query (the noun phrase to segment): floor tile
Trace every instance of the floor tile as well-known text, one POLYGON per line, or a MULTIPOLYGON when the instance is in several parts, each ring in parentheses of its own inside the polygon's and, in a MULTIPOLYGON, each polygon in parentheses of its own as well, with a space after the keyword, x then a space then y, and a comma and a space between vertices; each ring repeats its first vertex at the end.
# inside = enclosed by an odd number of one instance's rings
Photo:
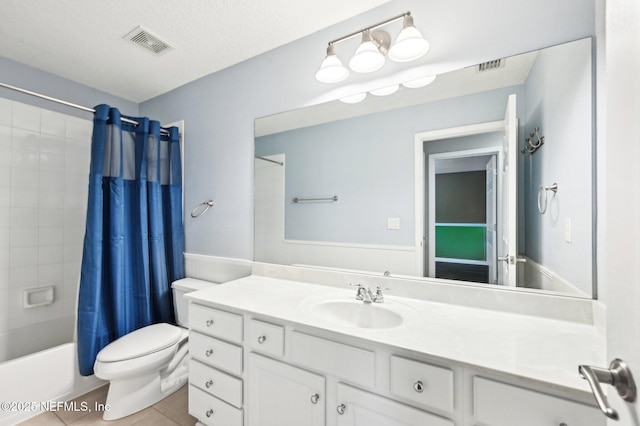
POLYGON ((158 411, 154 409, 152 413, 151 413, 140 421, 133 424, 136 426, 179 426, 179 423, 177 423, 158 411))
POLYGON ((106 385, 73 399, 67 407, 78 407, 75 409, 63 410, 55 412, 51 411, 40 414, 20 424, 20 426, 131 426, 194 426, 198 420, 188 414, 188 386, 186 385, 168 397, 157 403, 153 406, 139 412, 118 420, 106 421, 102 419, 103 411, 95 409, 97 404, 105 404, 108 389, 108 385, 106 385), (86 411, 81 407, 88 407, 86 411))
POLYGON ((20 426, 54 426, 65 425, 65 423, 61 420, 52 412, 45 412, 20 423, 20 426))
POLYGON ((154 408, 177 423, 182 426, 193 426, 197 421, 197 419, 188 414, 188 385, 185 385, 173 394, 154 405, 154 408))
POLYGON ((63 410, 55 413, 66 425, 73 423, 97 410, 99 408, 99 404, 103 404, 105 403, 108 390, 108 384, 78 397, 72 400, 68 410, 63 410))
POLYGON ((120 419, 109 421, 102 420, 103 412, 99 411, 94 411, 88 415, 68 425, 77 426, 131 426, 138 423, 148 416, 156 412, 152 407, 146 409, 120 419))

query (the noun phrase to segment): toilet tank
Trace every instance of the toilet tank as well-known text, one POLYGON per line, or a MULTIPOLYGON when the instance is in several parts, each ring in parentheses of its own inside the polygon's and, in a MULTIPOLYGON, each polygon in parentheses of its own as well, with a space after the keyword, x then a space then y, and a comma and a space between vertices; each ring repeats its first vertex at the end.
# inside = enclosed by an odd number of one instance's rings
POLYGON ((179 325, 188 329, 188 300, 182 296, 186 293, 210 287, 219 284, 213 282, 200 280, 192 278, 185 278, 173 282, 172 284, 174 305, 174 310, 176 322, 179 325))

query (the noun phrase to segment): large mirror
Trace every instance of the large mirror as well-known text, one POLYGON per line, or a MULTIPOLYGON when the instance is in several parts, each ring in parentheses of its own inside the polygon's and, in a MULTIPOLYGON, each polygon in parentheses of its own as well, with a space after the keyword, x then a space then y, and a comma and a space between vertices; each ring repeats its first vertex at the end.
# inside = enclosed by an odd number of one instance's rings
POLYGON ((594 116, 592 40, 584 39, 438 75, 432 83, 420 88, 401 87, 392 96, 368 95, 356 105, 338 100, 255 120, 255 260, 261 262, 346 269, 376 274, 452 280, 497 288, 543 291, 579 297, 595 297, 594 258, 594 116))

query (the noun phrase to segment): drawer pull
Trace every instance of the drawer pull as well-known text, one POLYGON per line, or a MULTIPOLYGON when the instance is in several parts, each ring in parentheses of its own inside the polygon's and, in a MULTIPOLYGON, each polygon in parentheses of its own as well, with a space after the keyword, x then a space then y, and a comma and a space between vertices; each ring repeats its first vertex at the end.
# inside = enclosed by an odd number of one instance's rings
POLYGON ((213 352, 213 349, 208 349, 205 353, 206 356, 209 357, 213 354, 214 350, 213 352))
POLYGON ((210 327, 214 324, 214 320, 210 319, 206 321, 206 326, 209 327, 210 327))
POLYGON ((424 390, 424 386, 423 382, 419 380, 420 381, 415 382, 413 386, 414 390, 419 393, 422 393, 424 390))
POLYGON ((336 410, 339 415, 343 415, 345 413, 346 409, 346 408, 345 404, 341 404, 337 406, 336 410))
POLYGON ((267 339, 266 336, 263 335, 258 337, 258 342, 259 344, 263 344, 266 340, 267 339))
POLYGON ((208 418, 212 416, 214 413, 213 409, 209 409, 205 414, 206 414, 206 418, 207 416, 208 418))
POLYGON ((213 386, 213 380, 210 380, 206 382, 205 385, 206 388, 211 388, 209 387, 213 386))
POLYGON ((310 399, 313 404, 317 404, 319 400, 320 397, 319 394, 315 393, 317 394, 312 395, 310 399))

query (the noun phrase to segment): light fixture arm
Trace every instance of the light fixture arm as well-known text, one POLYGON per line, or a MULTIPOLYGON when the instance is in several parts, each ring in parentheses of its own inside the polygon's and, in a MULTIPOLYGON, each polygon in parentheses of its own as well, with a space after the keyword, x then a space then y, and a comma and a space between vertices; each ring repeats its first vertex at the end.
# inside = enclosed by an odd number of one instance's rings
POLYGON ((368 30, 370 31, 387 24, 397 20, 402 19, 407 16, 411 16, 411 12, 406 12, 378 23, 373 25, 351 33, 347 35, 333 40, 328 43, 329 46, 332 46, 333 44, 341 42, 361 34, 368 30))

